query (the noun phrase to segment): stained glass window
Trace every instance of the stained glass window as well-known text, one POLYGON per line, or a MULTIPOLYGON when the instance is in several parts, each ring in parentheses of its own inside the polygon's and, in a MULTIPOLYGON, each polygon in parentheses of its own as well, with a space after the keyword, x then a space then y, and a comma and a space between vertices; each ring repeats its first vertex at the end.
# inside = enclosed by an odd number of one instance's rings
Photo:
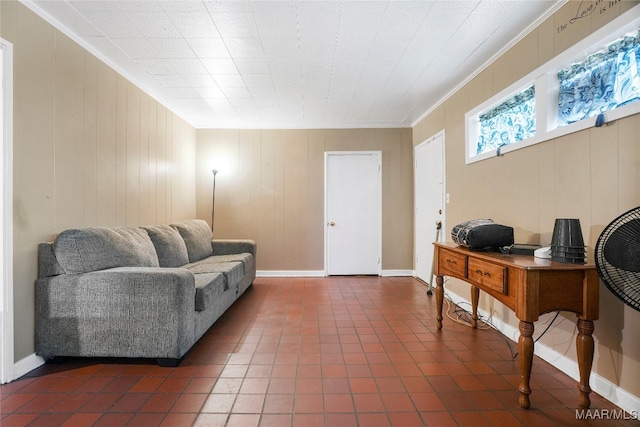
POLYGON ((640 101, 640 76, 638 72, 640 68, 640 31, 637 35, 625 37, 611 44, 604 50, 591 55, 584 61, 571 66, 558 72, 559 87, 558 110, 558 127, 582 120, 636 101, 640 101))
POLYGON ((488 151, 495 150, 505 145, 524 140, 535 135, 536 130, 535 109, 535 85, 530 87, 497 106, 479 116, 480 126, 476 154, 481 154, 488 151))

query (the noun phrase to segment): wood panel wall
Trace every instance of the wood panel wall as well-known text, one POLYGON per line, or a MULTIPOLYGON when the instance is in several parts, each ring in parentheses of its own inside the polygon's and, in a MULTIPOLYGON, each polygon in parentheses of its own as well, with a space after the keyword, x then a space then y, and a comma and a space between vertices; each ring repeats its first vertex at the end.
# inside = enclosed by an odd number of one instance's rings
MULTIPOLYGON (((618 215, 640 204, 640 115, 631 116, 599 128, 589 129, 468 165, 465 164, 465 113, 551 59, 640 2, 634 1, 602 3, 605 13, 594 13, 582 19, 571 21, 582 2, 570 1, 526 37, 414 127, 413 139, 415 146, 442 129, 446 130, 446 161, 447 191, 450 195, 446 222, 450 228, 461 222, 475 218, 488 218, 515 227, 515 242, 549 245, 556 217, 579 218, 587 245, 592 250, 601 232, 618 215)), ((636 396, 640 396, 640 313, 624 305, 602 285, 600 289, 600 319, 595 324, 596 350, 594 372, 636 396)), ((575 361, 575 314, 564 313, 554 327, 539 342, 575 361)), ((517 329, 518 322, 514 315, 495 300, 482 297, 480 307, 517 329)), ((468 285, 452 280, 451 289, 459 295, 470 298, 468 285)), ((540 331, 553 315, 544 315, 537 326, 540 331)))
POLYGON ((413 270, 413 185, 411 129, 341 129, 327 130, 301 129, 297 130, 199 130, 197 134, 197 216, 211 222, 213 166, 221 170, 216 179, 215 238, 251 238, 256 240, 259 248, 258 269, 268 271, 280 271, 315 272, 324 270, 324 152, 329 151, 382 151, 383 207, 382 270, 413 270))
POLYGON ((14 277, 15 361, 34 353, 34 282, 37 276, 37 244, 50 241, 61 231, 73 227, 159 224, 195 217, 195 129, 123 77, 18 2, 1 1, 1 36, 14 44, 14 277))

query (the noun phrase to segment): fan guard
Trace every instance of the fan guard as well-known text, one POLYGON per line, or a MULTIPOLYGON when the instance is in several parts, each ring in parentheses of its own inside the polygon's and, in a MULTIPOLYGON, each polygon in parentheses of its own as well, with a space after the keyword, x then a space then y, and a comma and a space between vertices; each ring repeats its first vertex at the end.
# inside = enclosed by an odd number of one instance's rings
POLYGON ((640 206, 619 216, 608 225, 598 238, 595 248, 595 260, 596 268, 600 277, 610 291, 626 304, 636 310, 640 311, 640 206))

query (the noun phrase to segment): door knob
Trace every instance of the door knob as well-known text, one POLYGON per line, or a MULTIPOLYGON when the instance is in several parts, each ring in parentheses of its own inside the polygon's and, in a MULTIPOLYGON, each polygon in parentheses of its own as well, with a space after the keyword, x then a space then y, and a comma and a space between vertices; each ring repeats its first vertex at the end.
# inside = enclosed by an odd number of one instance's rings
POLYGON ((333 227, 334 225, 335 227, 335 222, 332 221, 327 224, 333 227))

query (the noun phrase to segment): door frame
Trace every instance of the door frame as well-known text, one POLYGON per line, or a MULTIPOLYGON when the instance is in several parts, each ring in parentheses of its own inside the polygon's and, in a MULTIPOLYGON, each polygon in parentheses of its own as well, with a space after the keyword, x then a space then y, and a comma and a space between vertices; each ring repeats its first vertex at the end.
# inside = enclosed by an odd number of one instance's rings
MULTIPOLYGON (((414 258, 414 272, 413 276, 417 278, 417 267, 416 263, 418 235, 416 224, 417 218, 416 212, 417 200, 419 196, 417 189, 417 176, 416 172, 417 162, 417 152, 419 148, 424 146, 429 143, 435 141, 438 137, 442 136, 442 185, 442 225, 440 231, 440 237, 441 241, 445 240, 444 235, 446 228, 446 206, 448 202, 447 198, 446 169, 445 130, 443 129, 425 140, 414 147, 414 258)), ((433 282, 433 277, 429 277, 429 283, 433 282)))
POLYGON ((1 156, 0 160, 2 164, 2 176, 0 186, 2 205, 0 212, 0 229, 2 244, 0 251, 0 317, 0 384, 8 383, 14 379, 14 331, 13 270, 13 45, 9 42, 0 38, 0 56, 2 54, 0 76, 1 83, 0 110, 0 132, 2 140, 1 156))
POLYGON ((382 202, 383 198, 382 187, 382 151, 325 151, 324 162, 324 220, 323 224, 324 228, 324 277, 328 276, 328 255, 329 251, 328 242, 329 220, 328 205, 328 184, 327 167, 330 156, 363 155, 372 155, 377 157, 379 170, 378 177, 379 206, 378 213, 378 271, 378 276, 381 276, 382 266, 382 202))

